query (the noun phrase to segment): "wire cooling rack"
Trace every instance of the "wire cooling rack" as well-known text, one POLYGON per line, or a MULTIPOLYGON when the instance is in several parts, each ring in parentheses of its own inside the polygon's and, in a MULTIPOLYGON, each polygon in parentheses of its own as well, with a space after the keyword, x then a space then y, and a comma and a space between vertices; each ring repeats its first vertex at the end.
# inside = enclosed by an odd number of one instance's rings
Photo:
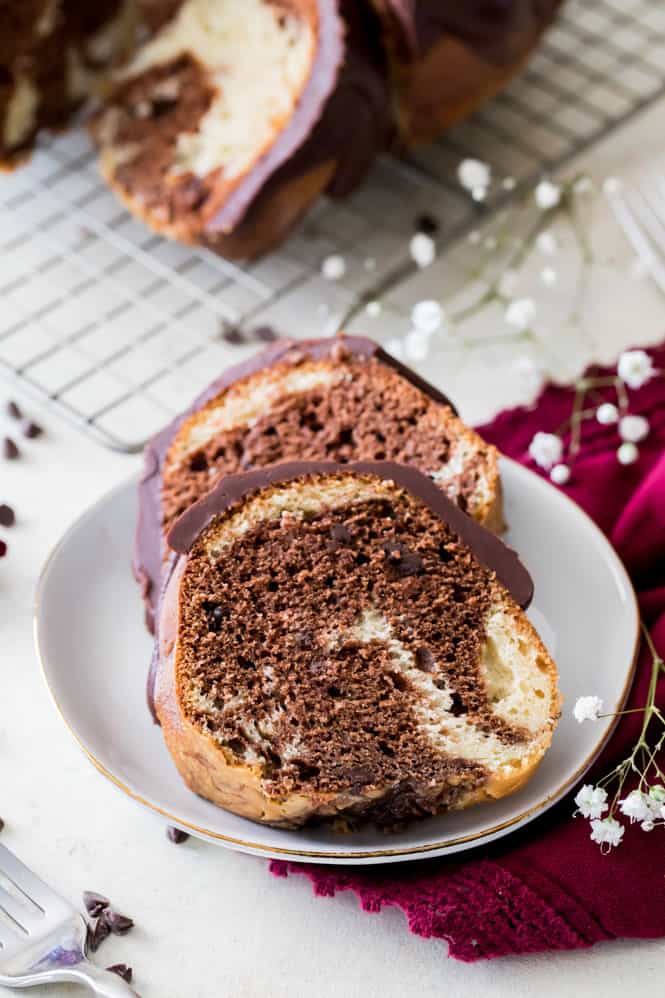
POLYGON ((519 79, 478 114, 408 160, 381 159, 364 187, 344 203, 322 202, 281 249, 260 262, 240 267, 216 256, 163 240, 132 219, 99 180, 93 151, 82 131, 44 141, 27 167, 0 179, 0 369, 51 402, 53 407, 113 448, 132 452, 228 364, 257 347, 229 343, 229 329, 259 330, 268 326, 293 336, 334 331, 343 322, 385 340, 406 330, 407 316, 396 294, 386 297, 379 321, 360 313, 362 303, 398 285, 413 273, 407 246, 417 217, 424 212, 440 220, 439 250, 450 244, 510 193, 505 189, 480 208, 460 188, 454 176, 461 158, 472 156, 490 161, 496 174, 516 180, 516 189, 563 163, 665 93, 665 7, 657 0, 571 0, 519 79), (348 270, 341 280, 332 284, 321 276, 321 261, 332 253, 344 255, 348 270))

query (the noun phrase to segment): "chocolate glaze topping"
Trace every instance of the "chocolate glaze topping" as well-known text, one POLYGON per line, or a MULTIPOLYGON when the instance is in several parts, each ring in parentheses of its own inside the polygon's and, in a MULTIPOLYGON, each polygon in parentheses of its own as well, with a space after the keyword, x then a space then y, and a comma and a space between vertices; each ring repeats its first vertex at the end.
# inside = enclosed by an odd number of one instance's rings
POLYGON ((176 552, 183 554, 188 552, 199 535, 213 519, 243 499, 267 486, 308 476, 327 474, 357 474, 373 476, 395 483, 424 502, 469 547, 484 566, 494 572, 519 605, 526 609, 533 598, 533 581, 515 552, 494 535, 464 513, 442 493, 427 475, 410 466, 386 462, 358 462, 343 464, 332 462, 289 462, 224 478, 205 496, 188 509, 178 520, 168 535, 168 544, 176 552))
POLYGON ((304 358, 316 361, 332 355, 334 351, 342 349, 358 357, 373 357, 390 366, 404 378, 435 401, 455 411, 454 407, 444 394, 382 350, 378 344, 367 337, 339 336, 305 340, 281 339, 256 355, 228 369, 203 392, 187 409, 156 436, 147 446, 144 459, 144 471, 139 487, 139 515, 136 535, 133 568, 146 605, 146 623, 150 630, 154 630, 154 618, 162 566, 163 548, 162 544, 161 473, 167 452, 177 432, 186 419, 234 383, 259 372, 279 362, 304 358))

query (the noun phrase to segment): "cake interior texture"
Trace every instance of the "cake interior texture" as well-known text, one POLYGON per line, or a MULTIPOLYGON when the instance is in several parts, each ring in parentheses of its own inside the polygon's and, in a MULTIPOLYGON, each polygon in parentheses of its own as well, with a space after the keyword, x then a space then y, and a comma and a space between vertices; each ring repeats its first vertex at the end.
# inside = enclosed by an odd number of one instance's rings
POLYGON ((102 149, 102 170, 162 226, 176 220, 185 235, 188 211, 192 221, 199 212, 208 218, 269 148, 292 115, 309 76, 316 45, 316 18, 303 16, 308 3, 255 0, 183 0, 174 13, 139 50, 114 81, 110 105, 94 127, 102 149))
MULTIPOLYGON (((297 825, 310 818, 339 814, 362 816, 388 828, 409 819, 508 793, 528 777, 549 743, 558 705, 555 667, 527 620, 495 576, 431 508, 392 481, 354 474, 318 475, 274 485, 226 512, 202 531, 189 553, 180 584, 175 681, 179 708, 187 723, 218 749, 225 766, 246 768, 270 805, 261 813, 239 810, 258 820, 297 825)), ((233 797, 210 791, 207 775, 201 784, 184 763, 180 770, 193 788, 234 811, 233 797)))
POLYGON ((289 460, 390 460, 409 464, 430 475, 459 506, 480 521, 497 520, 489 526, 498 527, 501 521, 497 500, 499 485, 495 451, 461 423, 450 408, 426 394, 378 356, 360 357, 343 350, 341 340, 338 355, 317 360, 304 356, 299 364, 280 362, 230 386, 182 425, 169 449, 162 472, 162 513, 165 529, 222 476, 289 460))

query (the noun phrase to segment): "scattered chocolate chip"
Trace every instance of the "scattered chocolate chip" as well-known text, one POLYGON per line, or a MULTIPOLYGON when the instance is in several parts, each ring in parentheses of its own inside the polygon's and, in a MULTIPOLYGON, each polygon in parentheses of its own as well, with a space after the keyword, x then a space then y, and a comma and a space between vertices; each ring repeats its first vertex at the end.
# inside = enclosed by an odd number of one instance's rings
POLYGON ((404 577, 421 574, 424 570, 424 566, 421 558, 417 553, 410 551, 407 546, 400 543, 387 542, 383 547, 387 557, 387 560, 399 577, 404 577))
POLYGON ((0 558, 4 557, 7 553, 8 548, 6 542, 0 539, 0 558))
POLYGON ((10 460, 18 458, 20 454, 19 448, 11 438, 5 437, 3 444, 3 455, 5 459, 10 460))
POLYGON ((0 831, 1 833, 5 826, 5 824, 4 819, 0 818, 0 831))
POLYGON ((134 923, 132 919, 118 912, 108 909, 101 916, 100 921, 104 920, 107 924, 110 931, 116 935, 124 935, 130 931, 133 927, 134 923))
POLYGON ((95 892, 89 891, 83 892, 83 900, 86 910, 91 917, 98 918, 109 906, 110 900, 104 896, 95 892))
POLYGON ((19 421, 22 417, 22 412, 17 403, 11 400, 7 403, 6 410, 7 414, 12 418, 19 421))
POLYGON ((220 338, 232 345, 240 345, 246 343, 246 337, 239 327, 227 322, 222 322, 220 328, 220 338))
POLYGON ((24 436, 29 439, 35 439, 43 434, 43 428, 38 424, 30 420, 25 420, 22 424, 22 431, 24 436))
POLYGON ((174 826, 168 826, 166 834, 168 839, 173 843, 178 845, 183 843, 189 839, 189 834, 174 826))
POLYGON ((105 917, 105 911, 102 915, 94 926, 88 926, 87 943, 88 949, 92 952, 96 952, 101 944, 106 940, 112 931, 105 917))
POLYGON ((417 648, 415 654, 416 664, 419 669, 425 672, 431 672, 434 664, 434 657, 430 649, 424 646, 422 646, 417 648))
POLYGON ((7 527, 13 526, 15 522, 15 515, 13 510, 8 504, 0 504, 0 525, 7 527))
POLYGON ((123 963, 112 965, 106 968, 109 971, 118 975, 127 983, 131 983, 133 974, 132 968, 123 963))
POLYGON ((440 227, 437 219, 429 213, 422 213, 416 220, 415 227, 417 231, 426 235, 432 236, 438 233, 440 227))
POLYGON ((266 325, 257 327, 252 331, 253 338, 261 342, 272 342, 278 338, 277 332, 271 327, 266 325))

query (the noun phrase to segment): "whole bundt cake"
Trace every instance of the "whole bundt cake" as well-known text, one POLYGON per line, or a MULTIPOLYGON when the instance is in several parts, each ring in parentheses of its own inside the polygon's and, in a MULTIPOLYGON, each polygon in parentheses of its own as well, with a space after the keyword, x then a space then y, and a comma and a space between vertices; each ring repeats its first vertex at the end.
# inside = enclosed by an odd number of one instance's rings
POLYGON ((412 468, 387 462, 346 464, 299 462, 228 477, 178 519, 168 535, 173 554, 160 608, 158 650, 152 682, 155 709, 169 750, 185 782, 195 792, 244 817, 284 827, 298 827, 310 820, 336 816, 363 818, 389 828, 410 819, 505 796, 528 781, 549 746, 559 711, 556 667, 524 613, 533 591, 530 577, 513 552, 451 502, 429 477, 412 468))
POLYGON ((433 138, 503 86, 524 63, 563 0, 474 0, 464 4, 441 0, 104 0, 92 5, 80 0, 0 0, 0 161, 10 165, 30 150, 39 128, 63 126, 74 108, 97 91, 100 78, 105 80, 103 101, 91 122, 91 132, 99 148, 102 174, 130 211, 166 237, 206 246, 231 258, 254 258, 279 243, 322 193, 343 198, 360 183, 379 154, 433 138), (128 45, 131 50, 123 66, 109 72, 128 45))
POLYGON ((159 434, 146 449, 145 470, 140 489, 140 512, 134 569, 147 601, 148 621, 151 627, 165 550, 163 538, 180 514, 207 492, 221 477, 289 460, 392 460, 410 464, 431 476, 438 487, 473 517, 495 531, 502 528, 501 493, 496 451, 459 419, 447 398, 395 360, 371 340, 358 337, 339 336, 305 341, 280 341, 247 362, 229 370, 194 403, 194 407, 159 434))

